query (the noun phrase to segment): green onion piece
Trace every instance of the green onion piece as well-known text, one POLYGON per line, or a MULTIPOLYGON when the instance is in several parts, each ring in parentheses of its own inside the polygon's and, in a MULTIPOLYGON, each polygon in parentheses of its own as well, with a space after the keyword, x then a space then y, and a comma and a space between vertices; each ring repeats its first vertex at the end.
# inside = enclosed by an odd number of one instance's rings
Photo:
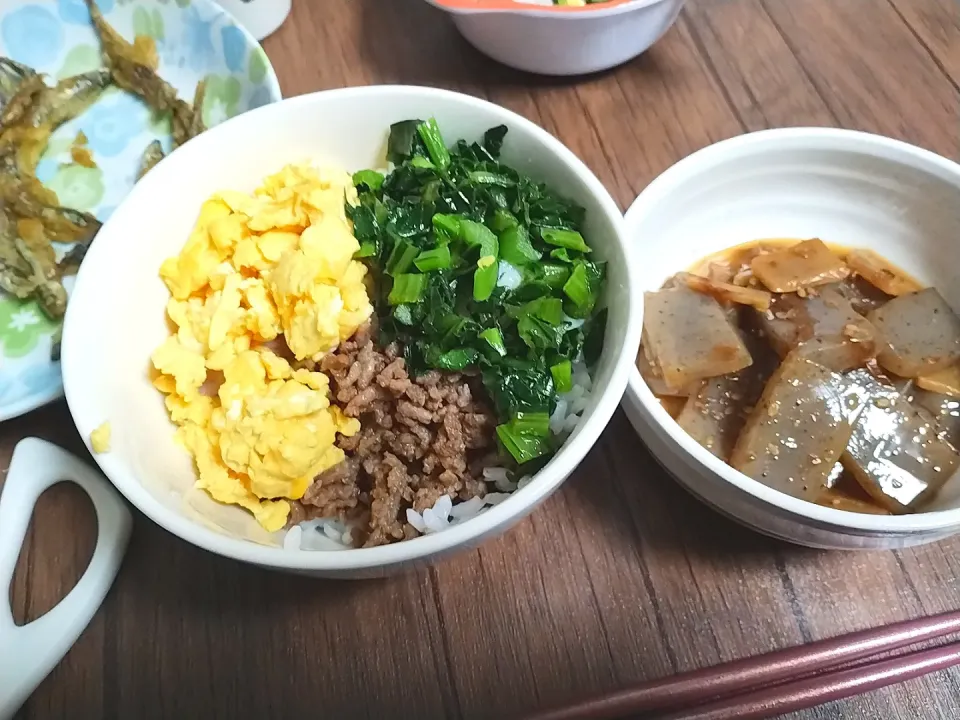
POLYGON ((513 214, 506 210, 502 209, 497 209, 494 214, 492 219, 490 225, 495 232, 501 233, 510 228, 515 227, 519 224, 517 219, 513 214))
POLYGON ((526 435, 536 435, 542 437, 546 437, 550 434, 549 421, 549 415, 545 412, 517 412, 510 422, 514 431, 526 435))
POLYGON ((426 272, 450 268, 451 264, 451 257, 448 245, 441 245, 432 249, 422 251, 416 258, 414 263, 419 271, 426 272))
POLYGON ((411 303, 415 303, 419 301, 426 287, 427 281, 427 276, 420 274, 399 274, 394 277, 393 286, 388 297, 388 303, 392 306, 411 303))
POLYGON ((395 276, 406 272, 409 268, 418 254, 418 249, 411 244, 403 240, 397 240, 386 263, 386 270, 387 274, 395 276))
POLYGON ((372 170, 362 170, 355 173, 352 178, 354 186, 366 185, 370 190, 375 191, 379 190, 382 186, 384 182, 384 176, 379 172, 372 170))
POLYGON ((572 264, 573 260, 569 255, 569 251, 565 248, 558 248, 550 251, 550 257, 552 258, 568 264, 572 264))
POLYGON ((480 247, 481 256, 489 256, 498 257, 499 253, 499 243, 496 234, 482 223, 463 218, 460 222, 460 236, 467 245, 480 247))
POLYGON ((558 298, 546 297, 539 299, 537 307, 535 311, 535 315, 546 322, 555 327, 560 325, 563 321, 562 301, 558 298))
POLYGON ((496 429, 497 435, 504 447, 514 458, 519 464, 523 464, 549 452, 551 446, 548 441, 549 431, 549 416, 545 413, 518 413, 507 423, 499 425, 496 429))
POLYGON ((436 170, 436 166, 427 158, 419 155, 414 155, 409 161, 411 166, 422 169, 436 170))
POLYGON ((575 231, 552 228, 542 228, 541 235, 545 243, 560 247, 567 248, 585 253, 589 253, 591 250, 580 233, 575 231))
POLYGON ((482 257, 474 274, 474 279, 473 296, 475 301, 480 302, 486 301, 491 295, 496 286, 499 274, 499 262, 490 255, 482 257), (490 263, 481 265, 482 262, 488 258, 492 259, 490 263))
POLYGON ((572 390, 572 364, 568 359, 551 366, 550 370, 558 393, 566 393, 572 390))
POLYGON ((502 187, 511 187, 516 184, 513 180, 505 176, 486 171, 473 171, 468 173, 468 177, 473 183, 484 185, 490 185, 502 187))
POLYGON ((586 269, 583 263, 578 263, 574 268, 570 277, 564 285, 563 290, 564 294, 572 301, 577 308, 585 308, 590 304, 591 298, 591 292, 587 275, 586 269))
POLYGON ((440 237, 449 241, 460 237, 461 233, 461 226, 462 218, 457 215, 441 214, 437 213, 432 218, 432 224, 437 235, 440 237))
POLYGON ((506 356, 507 352, 504 344, 502 335, 499 329, 495 327, 486 329, 479 334, 480 338, 487 342, 488 345, 502 357, 506 356))
POLYGON ((354 255, 355 258, 364 258, 376 255, 376 244, 373 242, 368 241, 361 243, 360 248, 354 255))
POLYGON ((396 321, 404 325, 410 326, 413 325, 413 321, 412 312, 410 306, 405 304, 397 305, 393 312, 393 316, 396 321))
POLYGON ((552 288, 559 289, 563 287, 570 275, 569 268, 555 264, 545 263, 540 266, 542 269, 545 282, 552 288))
POLYGON ((508 262, 517 267, 536 262, 542 258, 542 254, 534 248, 530 241, 528 233, 524 227, 517 225, 506 230, 502 233, 499 240, 501 257, 508 262))
POLYGON ((431 118, 418 126, 417 130, 426 147, 435 167, 442 171, 449 166, 451 158, 443 139, 435 118, 431 118))

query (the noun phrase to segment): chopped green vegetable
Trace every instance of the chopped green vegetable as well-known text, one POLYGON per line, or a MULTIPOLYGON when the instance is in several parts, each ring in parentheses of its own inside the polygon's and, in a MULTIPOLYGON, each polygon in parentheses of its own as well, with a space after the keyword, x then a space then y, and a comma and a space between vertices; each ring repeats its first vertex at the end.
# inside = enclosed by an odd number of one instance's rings
POLYGON ((546 263, 540 266, 540 268, 545 282, 553 289, 559 289, 563 287, 570 275, 571 271, 565 266, 546 263))
POLYGON ((473 299, 479 303, 488 300, 492 294, 497 282, 499 271, 499 262, 492 256, 487 255, 480 258, 477 265, 477 269, 474 274, 473 299))
POLYGON ((418 254, 416 246, 402 240, 398 240, 394 246, 390 256, 387 261, 385 269, 388 274, 393 275, 402 274, 408 270, 418 254))
POLYGON ((519 267, 542 259, 542 254, 533 247, 526 229, 518 225, 505 229, 500 238, 500 250, 502 258, 513 265, 519 267))
POLYGON ((391 305, 397 305, 415 303, 420 300, 426 285, 426 276, 418 274, 399 274, 394 277, 393 286, 388 297, 388 303, 391 305))
POLYGON ((418 148, 421 144, 419 137, 418 128, 422 121, 418 120, 409 120, 392 124, 388 144, 387 159, 396 164, 400 164, 409 159, 418 152, 418 148))
POLYGON ((460 237, 470 246, 474 246, 479 247, 482 256, 491 256, 496 257, 498 254, 499 243, 496 234, 490 229, 483 224, 469 219, 462 219, 460 225, 460 237))
POLYGON ((507 131, 504 125, 488 130, 478 142, 460 140, 448 147, 435 121, 409 120, 392 125, 387 157, 396 167, 387 177, 365 170, 353 176, 359 201, 346 209, 361 247, 356 256, 370 267, 381 343, 400 342, 411 374, 433 370, 478 372, 498 418, 497 437, 518 464, 544 459, 555 449, 549 431, 549 418, 556 406, 558 392, 567 392, 572 384, 572 365, 582 357, 589 362, 601 345, 606 314, 596 311, 602 294, 604 266, 587 259, 590 250, 582 235, 585 210, 499 160, 507 131))
POLYGON ((572 391, 572 363, 568 360, 564 360, 550 367, 557 393, 566 393, 572 391))
POLYGON ((364 187, 369 190, 376 191, 381 187, 384 181, 384 176, 379 172, 372 170, 361 170, 353 175, 353 184, 359 188, 364 187))
POLYGON ((450 154, 442 138, 439 128, 435 119, 432 118, 427 121, 418 125, 417 130, 426 147, 434 166, 440 170, 445 170, 450 164, 450 154))
POLYGON ((550 451, 551 447, 549 441, 549 416, 545 413, 521 413, 516 414, 509 422, 498 426, 496 430, 498 437, 503 445, 517 461, 521 465, 545 454, 550 451))
POLYGON ((541 236, 546 243, 552 245, 585 253, 591 252, 580 233, 576 231, 552 228, 544 228, 541 232, 541 236))
POLYGON ((502 335, 498 328, 488 328, 480 333, 479 337, 487 342, 487 343, 496 353, 502 357, 507 354, 502 335))
POLYGON ((490 223, 491 229, 498 234, 510 229, 518 226, 518 220, 506 209, 498 208, 494 213, 490 223))
POLYGON ((445 269, 449 268, 451 264, 451 256, 449 246, 445 245, 441 245, 432 249, 422 251, 413 262, 421 272, 426 272, 445 269))

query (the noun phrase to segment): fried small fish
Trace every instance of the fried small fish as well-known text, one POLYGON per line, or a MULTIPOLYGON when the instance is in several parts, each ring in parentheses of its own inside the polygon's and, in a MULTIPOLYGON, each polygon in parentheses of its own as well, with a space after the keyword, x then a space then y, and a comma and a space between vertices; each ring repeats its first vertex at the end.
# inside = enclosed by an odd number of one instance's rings
POLYGON ((91 214, 70 208, 63 207, 49 203, 51 199, 56 201, 56 196, 41 185, 35 178, 19 179, 8 174, 0 174, 0 199, 9 210, 20 218, 34 218, 43 222, 46 236, 50 241, 88 243, 100 229, 101 223, 91 214))
POLYGON ((48 88, 42 75, 35 73, 24 78, 7 102, 5 102, 3 110, 0 114, 0 125, 5 131, 17 125, 32 114, 38 98, 48 88))
POLYGON ((0 288, 20 299, 35 298, 42 311, 54 320, 62 318, 66 310, 67 298, 66 291, 56 277, 56 268, 38 257, 26 242, 17 235, 16 226, 5 216, 0 233, 0 288))
POLYGON ((89 248, 89 244, 77 243, 69 250, 57 264, 58 275, 61 279, 66 276, 75 275, 79 270, 81 264, 89 248))
POLYGON ((193 107, 178 97, 175 89, 160 77, 144 56, 143 48, 127 41, 105 20, 95 0, 86 0, 96 30, 100 38, 104 56, 115 83, 120 87, 139 96, 158 114, 170 113, 172 118, 174 147, 181 145, 193 137, 198 124, 193 107))
POLYGON ((207 85, 207 79, 203 78, 197 85, 195 89, 193 104, 194 115, 193 122, 190 128, 190 138, 195 137, 201 134, 207 129, 203 117, 203 109, 205 101, 207 85))
POLYGON ((10 100, 16 93, 21 85, 28 79, 37 75, 34 70, 11 59, 6 57, 0 57, 0 112, 7 105, 10 100))
POLYGON ((23 106, 19 100, 21 94, 28 91, 33 79, 27 81, 5 109, 0 119, 0 146, 16 146, 16 167, 19 175, 33 175, 52 133, 65 123, 81 114, 97 100, 112 80, 106 69, 66 78, 49 88, 38 75, 40 89, 30 96, 30 106, 23 106))
POLYGON ((159 140, 155 140, 147 146, 142 156, 140 169, 137 178, 138 180, 143 177, 165 157, 161 142, 159 140))

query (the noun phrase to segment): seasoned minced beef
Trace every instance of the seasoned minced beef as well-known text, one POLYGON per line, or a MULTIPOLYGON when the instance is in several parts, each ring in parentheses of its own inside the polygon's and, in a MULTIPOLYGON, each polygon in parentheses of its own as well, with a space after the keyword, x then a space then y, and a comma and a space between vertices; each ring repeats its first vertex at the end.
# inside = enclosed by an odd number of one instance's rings
POLYGON ((331 396, 347 416, 359 418, 363 429, 353 438, 338 436, 336 444, 344 450, 348 459, 317 477, 300 502, 295 504, 291 524, 312 518, 337 517, 357 521, 360 527, 360 542, 367 548, 417 536, 418 532, 406 523, 406 509, 412 507, 419 512, 431 507, 444 494, 464 500, 486 494, 483 469, 498 464, 494 436, 496 420, 489 408, 473 394, 472 379, 460 374, 432 371, 411 380, 397 346, 392 344, 382 352, 376 349, 367 327, 320 362, 320 368, 331 377, 331 396))

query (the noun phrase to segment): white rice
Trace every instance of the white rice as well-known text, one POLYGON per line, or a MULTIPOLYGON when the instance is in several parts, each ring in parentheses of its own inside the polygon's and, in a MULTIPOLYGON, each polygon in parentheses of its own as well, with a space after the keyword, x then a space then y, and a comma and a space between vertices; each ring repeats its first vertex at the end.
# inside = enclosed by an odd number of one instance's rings
MULTIPOLYGON (((477 516, 508 499, 514 491, 521 490, 533 480, 532 476, 526 475, 514 481, 505 467, 488 467, 483 470, 483 479, 496 490, 468 500, 454 502, 449 496, 443 495, 429 508, 420 513, 411 508, 406 511, 406 522, 423 535, 440 532, 477 516)), ((292 551, 305 550, 343 550, 353 547, 353 528, 337 519, 328 518, 306 521, 286 532, 283 543, 284 549, 292 551)), ((572 390, 559 396, 556 408, 550 419, 550 431, 562 440, 575 430, 591 400, 592 379, 584 363, 578 360, 572 367, 572 390)), ((504 274, 503 267, 507 263, 501 263, 501 280, 504 274)))
POLYGON ((497 285, 508 290, 513 290, 520 286, 523 280, 522 276, 518 270, 508 262, 501 260, 498 267, 498 276, 497 285))

